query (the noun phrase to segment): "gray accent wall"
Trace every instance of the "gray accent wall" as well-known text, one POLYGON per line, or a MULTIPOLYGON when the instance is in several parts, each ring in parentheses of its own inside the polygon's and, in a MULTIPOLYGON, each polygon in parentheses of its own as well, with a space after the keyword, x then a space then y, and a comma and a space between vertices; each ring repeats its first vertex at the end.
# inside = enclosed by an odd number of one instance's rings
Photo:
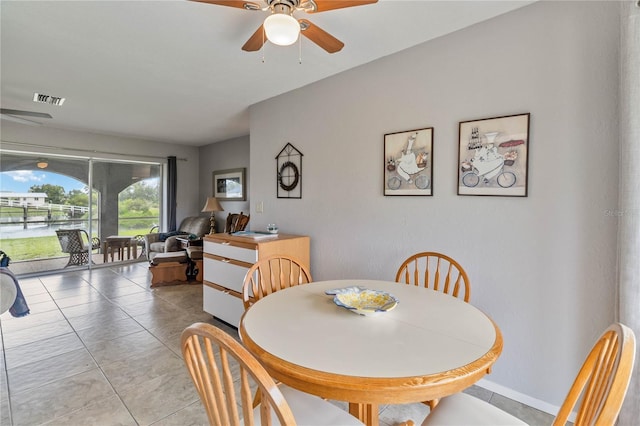
MULTIPOLYGON (((314 280, 357 278, 393 280, 398 266, 407 256, 420 251, 441 251, 459 260, 471 278, 471 303, 488 313, 502 329, 505 350, 482 386, 553 413, 559 407, 593 341, 614 320, 618 173, 618 96, 619 2, 558 2, 540 2, 254 105, 250 109, 250 193, 253 230, 275 221, 283 232, 310 235, 314 280), (527 198, 457 196, 458 121, 531 112, 529 158, 529 194, 527 198), (383 134, 434 126, 434 197, 383 197, 383 134), (276 199, 276 155, 288 141, 303 153, 302 199, 276 199), (264 214, 254 213, 257 202, 264 204, 264 214)), ((359 48, 347 43, 342 55, 359 48)))
MULTIPOLYGON (((199 152, 200 189, 201 209, 207 198, 213 196, 213 172, 221 170, 241 168, 246 168, 245 175, 247 182, 247 201, 221 201, 220 203, 226 211, 215 213, 217 233, 224 231, 224 225, 228 214, 243 212, 247 215, 250 211, 249 197, 248 194, 250 189, 249 178, 249 135, 215 143, 200 147, 199 152)), ((251 218, 248 226, 252 226, 251 218)))

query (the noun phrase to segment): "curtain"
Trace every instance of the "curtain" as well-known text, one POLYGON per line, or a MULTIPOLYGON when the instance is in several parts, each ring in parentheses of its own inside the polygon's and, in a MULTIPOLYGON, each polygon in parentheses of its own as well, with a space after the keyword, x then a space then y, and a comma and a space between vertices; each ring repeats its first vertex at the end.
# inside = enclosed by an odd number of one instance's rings
POLYGON ((167 158, 167 209, 168 207, 167 216, 167 225, 168 227, 167 232, 175 231, 177 226, 176 223, 177 195, 177 159, 174 155, 167 158))
MULTIPOLYGON (((618 238, 618 310, 619 321, 633 329, 637 339, 640 339, 640 6, 636 0, 632 1, 620 1, 621 12, 620 39, 620 173, 619 182, 619 201, 621 212, 619 219, 618 238)), ((618 425, 637 425, 640 417, 640 343, 636 348, 636 363, 627 395, 619 417, 618 425)))

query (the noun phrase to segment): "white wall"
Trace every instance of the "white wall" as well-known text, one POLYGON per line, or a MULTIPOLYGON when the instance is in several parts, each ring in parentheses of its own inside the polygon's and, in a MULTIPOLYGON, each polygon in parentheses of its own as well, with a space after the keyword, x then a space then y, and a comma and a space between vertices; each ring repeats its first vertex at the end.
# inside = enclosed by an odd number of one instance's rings
POLYGON ((607 213, 617 207, 617 164, 618 2, 541 2, 250 107, 251 186, 252 224, 254 230, 276 221, 283 232, 311 235, 312 271, 315 280, 347 278, 393 279, 400 262, 414 252, 430 250, 445 252, 460 261, 471 277, 471 302, 489 314, 503 330, 504 352, 484 384, 532 405, 551 410, 561 403, 591 344, 613 319, 617 220, 607 213), (458 121, 531 112, 528 198, 456 196, 458 121), (383 197, 383 134, 434 126, 434 197, 383 197), (303 153, 302 200, 276 199, 276 154, 289 141, 303 153), (256 202, 264 201, 264 214, 255 214, 256 202))
MULTIPOLYGON (((240 168, 246 168, 247 194, 250 188, 249 181, 249 157, 249 136, 244 136, 200 147, 199 152, 200 198, 203 206, 207 197, 213 196, 213 172, 221 170, 240 168)), ((220 203, 225 210, 224 212, 216 213, 216 228, 218 232, 223 232, 225 221, 228 213, 236 213, 243 212, 246 214, 250 212, 249 196, 246 201, 221 201, 220 203)), ((250 219, 249 226, 252 224, 250 219)))
POLYGON ((78 131, 73 131, 44 127, 36 127, 19 124, 2 120, 0 135, 3 149, 30 152, 54 153, 68 155, 78 155, 86 157, 151 161, 161 162, 164 160, 150 160, 143 156, 151 156, 162 157, 173 156, 186 159, 186 161, 177 161, 177 224, 183 217, 198 215, 204 203, 200 204, 199 189, 193 182, 199 182, 198 165, 198 147, 178 145, 78 131), (126 158, 121 155, 90 154, 86 150, 127 154, 126 158), (10 142, 29 144, 43 145, 51 148, 47 149, 10 144, 10 142), (74 153, 73 149, 83 150, 74 153))

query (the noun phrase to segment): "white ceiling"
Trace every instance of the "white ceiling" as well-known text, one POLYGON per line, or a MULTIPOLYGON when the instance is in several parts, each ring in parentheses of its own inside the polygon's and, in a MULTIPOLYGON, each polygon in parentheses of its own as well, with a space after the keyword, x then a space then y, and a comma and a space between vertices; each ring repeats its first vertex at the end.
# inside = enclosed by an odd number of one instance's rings
POLYGON ((43 125, 198 146, 249 134, 248 107, 253 104, 528 4, 533 1, 476 1, 381 0, 376 4, 312 14, 296 13, 297 18, 305 17, 345 43, 343 50, 330 55, 306 39, 302 39, 302 65, 299 61, 299 46, 279 47, 267 43, 262 52, 246 53, 240 48, 260 25, 267 12, 256 12, 183 0, 161 1, 2 1, 0 5, 1 83, 0 99, 2 108, 48 112, 54 119, 38 119, 43 125), (32 101, 34 92, 67 98, 63 106, 37 104, 32 101))

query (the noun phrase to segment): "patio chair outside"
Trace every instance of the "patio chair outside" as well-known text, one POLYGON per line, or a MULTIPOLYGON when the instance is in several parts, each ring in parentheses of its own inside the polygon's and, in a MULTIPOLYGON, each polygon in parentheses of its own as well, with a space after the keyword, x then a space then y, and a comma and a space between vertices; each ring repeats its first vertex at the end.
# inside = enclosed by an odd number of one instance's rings
POLYGON ((56 233, 63 252, 69 254, 69 260, 65 268, 72 265, 81 266, 89 263, 90 259, 90 252, 100 248, 100 240, 96 237, 90 238, 87 232, 82 229, 58 229, 56 233))

